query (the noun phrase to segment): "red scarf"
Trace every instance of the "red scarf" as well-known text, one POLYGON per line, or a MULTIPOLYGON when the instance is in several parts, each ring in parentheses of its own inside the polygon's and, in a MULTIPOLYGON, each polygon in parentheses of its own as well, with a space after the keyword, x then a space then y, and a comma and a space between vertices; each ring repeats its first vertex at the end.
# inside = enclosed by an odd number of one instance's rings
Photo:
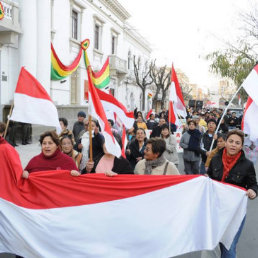
POLYGON ((231 156, 227 155, 227 153, 226 148, 224 148, 222 157, 223 167, 223 176, 221 181, 224 182, 227 177, 228 176, 230 171, 236 163, 238 159, 239 159, 241 155, 241 150, 238 154, 231 156))

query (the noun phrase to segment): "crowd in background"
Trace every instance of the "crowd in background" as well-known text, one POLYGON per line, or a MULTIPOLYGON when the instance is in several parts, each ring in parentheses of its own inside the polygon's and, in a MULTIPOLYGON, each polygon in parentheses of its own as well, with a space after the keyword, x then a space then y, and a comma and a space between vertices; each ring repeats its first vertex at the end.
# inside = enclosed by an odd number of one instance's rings
MULTIPOLYGON (((202 174, 216 180, 239 186, 245 188, 247 196, 253 200, 256 196, 258 187, 253 162, 247 158, 245 153, 250 154, 244 147, 244 134, 240 129, 242 116, 237 117, 235 112, 229 112, 222 118, 223 109, 204 110, 206 109, 195 110, 188 108, 186 120, 180 119, 181 123, 180 128, 168 120, 168 112, 164 109, 158 114, 151 114, 147 120, 141 111, 134 110, 135 120, 133 127, 127 130, 127 143, 124 155, 117 157, 108 152, 105 143, 105 139, 101 132, 98 121, 88 119, 85 112, 81 111, 77 114, 77 120, 74 124, 72 130, 68 130, 68 122, 66 118, 59 118, 62 131, 59 135, 54 131, 48 131, 40 135, 41 153, 32 158, 24 169, 22 177, 26 179, 32 173, 37 171, 58 170, 69 170, 72 176, 77 176, 87 173, 104 173, 108 176, 114 176, 118 174, 170 175, 179 175, 179 159, 177 151, 178 144, 174 134, 175 130, 181 130, 182 134, 179 145, 183 150, 184 174, 202 174), (92 152, 89 147, 92 140, 92 152)), ((220 245, 221 257, 236 257, 236 246, 245 221, 244 219, 237 233, 230 248, 220 245)), ((123 150, 124 146, 122 139, 122 130, 115 121, 109 119, 108 122, 114 137, 123 150)), ((0 122, 0 148, 4 148, 7 143, 3 137, 6 126, 0 122)), ((249 148, 250 152, 255 143, 251 142, 249 148)), ((13 138, 9 136, 9 141, 13 144, 13 138)))

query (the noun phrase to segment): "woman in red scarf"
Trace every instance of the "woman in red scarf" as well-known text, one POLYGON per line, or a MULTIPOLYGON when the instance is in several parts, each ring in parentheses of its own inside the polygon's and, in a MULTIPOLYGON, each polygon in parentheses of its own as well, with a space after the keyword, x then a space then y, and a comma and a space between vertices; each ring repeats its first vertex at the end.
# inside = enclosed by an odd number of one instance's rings
MULTIPOLYGON (((245 155, 242 149, 244 141, 244 133, 239 130, 231 130, 226 137, 226 141, 225 148, 221 149, 212 159, 209 167, 207 172, 210 178, 220 181, 228 183, 242 187, 247 190, 247 195, 250 199, 254 199, 256 197, 258 188, 257 184, 256 175, 253 163, 245 157, 245 155)), ((236 246, 242 230, 244 223, 245 219, 244 219, 235 237, 229 250, 226 249, 223 244, 220 244, 221 252, 221 257, 236 257, 236 246)))
POLYGON ((40 143, 42 148, 42 152, 38 155, 32 158, 26 167, 24 172, 23 173, 23 177, 28 179, 29 173, 33 172, 51 170, 70 170, 72 175, 75 171, 79 171, 75 163, 72 158, 65 154, 60 151, 60 149, 59 144, 60 146, 58 135, 53 131, 48 131, 46 132, 40 136, 40 143))

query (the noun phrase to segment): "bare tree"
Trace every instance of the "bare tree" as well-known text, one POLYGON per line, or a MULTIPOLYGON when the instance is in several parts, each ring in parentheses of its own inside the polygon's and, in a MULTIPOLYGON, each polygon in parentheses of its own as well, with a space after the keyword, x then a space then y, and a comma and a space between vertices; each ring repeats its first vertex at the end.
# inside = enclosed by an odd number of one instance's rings
POLYGON ((167 68, 167 66, 166 65, 162 67, 158 67, 155 65, 155 61, 151 63, 150 68, 150 75, 153 81, 156 86, 156 92, 153 98, 153 107, 157 108, 158 95, 161 91, 161 107, 163 110, 165 103, 166 93, 168 89, 171 82, 171 70, 167 68))
POLYGON ((153 83, 153 79, 150 76, 150 66, 147 62, 142 66, 140 57, 138 57, 137 61, 136 59, 135 55, 133 59, 134 67, 134 71, 136 82, 137 85, 141 88, 142 92, 143 102, 142 100, 142 105, 141 109, 144 110, 145 108, 145 95, 147 87, 153 83))
POLYGON ((184 83, 180 83, 181 88, 183 96, 185 101, 190 101, 188 100, 192 99, 192 97, 191 93, 192 89, 189 84, 184 83))

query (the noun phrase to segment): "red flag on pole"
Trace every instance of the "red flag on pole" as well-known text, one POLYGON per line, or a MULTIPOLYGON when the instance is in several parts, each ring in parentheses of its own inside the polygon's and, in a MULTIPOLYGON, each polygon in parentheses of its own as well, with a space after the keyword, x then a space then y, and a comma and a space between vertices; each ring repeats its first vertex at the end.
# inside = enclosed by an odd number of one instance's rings
POLYGON ((151 108, 146 116, 146 119, 150 119, 149 118, 152 113, 152 109, 151 108))
POLYGON ((173 66, 172 64, 171 79, 171 83, 169 99, 169 121, 170 121, 175 124, 177 123, 177 115, 178 115, 184 118, 187 116, 186 109, 184 102, 183 95, 181 91, 177 76, 173 66))

